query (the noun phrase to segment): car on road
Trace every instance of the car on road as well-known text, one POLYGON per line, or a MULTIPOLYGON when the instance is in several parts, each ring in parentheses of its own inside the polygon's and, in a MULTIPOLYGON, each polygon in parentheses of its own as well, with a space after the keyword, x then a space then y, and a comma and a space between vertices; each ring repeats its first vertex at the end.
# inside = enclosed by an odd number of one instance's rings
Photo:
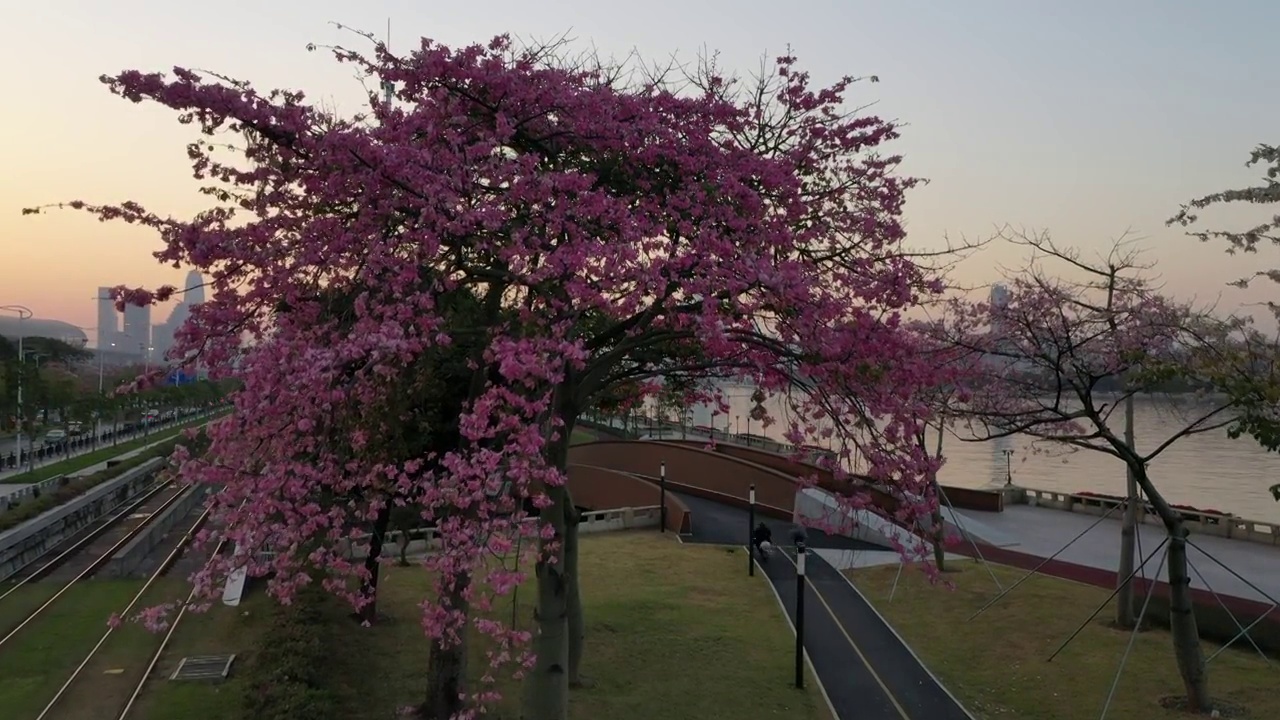
POLYGON ((45 434, 44 441, 45 444, 53 444, 61 442, 65 440, 67 436, 66 430, 58 429, 52 429, 45 434))
POLYGON ((71 437, 76 437, 83 434, 85 431, 83 424, 79 422, 73 422, 68 424, 67 429, 67 434, 71 437))

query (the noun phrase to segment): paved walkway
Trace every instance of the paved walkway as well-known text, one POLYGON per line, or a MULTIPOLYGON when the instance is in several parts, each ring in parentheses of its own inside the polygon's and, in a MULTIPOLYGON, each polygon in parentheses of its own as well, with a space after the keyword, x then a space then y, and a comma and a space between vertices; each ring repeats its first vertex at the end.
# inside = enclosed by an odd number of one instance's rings
MULTIPOLYGON (((1121 521, 1113 516, 1099 521, 1099 516, 1052 509, 1013 505, 998 513, 960 510, 961 519, 972 518, 1013 537, 1017 542, 1006 549, 1044 558, 1052 556, 1077 535, 1084 534, 1056 558, 1062 561, 1113 572, 1119 567, 1121 521)), ((1280 599, 1280 547, 1194 533, 1189 537, 1196 547, 1189 548, 1188 557, 1193 567, 1191 587, 1214 591, 1220 594, 1270 604, 1272 598, 1280 599), (1226 569, 1205 555, 1204 550, 1231 569, 1226 569)), ((1148 555, 1158 548, 1165 536, 1164 528, 1141 523, 1138 527, 1142 554, 1148 555)), ((1160 562, 1160 553, 1147 565, 1145 577, 1153 576, 1160 562)), ((968 553, 962 545, 953 550, 968 553)))
MULTIPOLYGON (((947 692, 859 592, 819 554, 809 554, 806 565, 808 579, 805 598, 805 649, 839 720, 972 720, 972 716, 947 692)), ((694 514, 694 534, 685 542, 745 545, 748 532, 747 512, 698 498, 677 493, 694 514)), ((796 570, 791 532, 793 524, 765 518, 779 546, 787 548, 757 567, 765 573, 794 625, 796 590, 796 570)), ((866 543, 808 530, 808 546, 833 551, 856 551, 880 549, 866 543)))

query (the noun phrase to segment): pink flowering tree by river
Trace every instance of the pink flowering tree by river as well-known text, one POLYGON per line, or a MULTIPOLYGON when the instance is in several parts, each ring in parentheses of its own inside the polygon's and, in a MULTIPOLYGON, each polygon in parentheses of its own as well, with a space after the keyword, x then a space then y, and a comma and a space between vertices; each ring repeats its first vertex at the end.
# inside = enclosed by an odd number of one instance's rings
POLYGON ((1190 707, 1207 711, 1211 703, 1190 591, 1186 543, 1188 532, 1180 512, 1167 502, 1147 465, 1180 439, 1199 433, 1220 432, 1238 422, 1242 412, 1236 396, 1202 394, 1178 430, 1151 447, 1135 447, 1126 405, 1136 394, 1161 392, 1172 386, 1199 391, 1219 387, 1228 376, 1247 374, 1257 354, 1245 321, 1218 318, 1159 294, 1129 244, 1118 243, 1111 254, 1094 261, 1053 243, 1047 235, 1008 234, 1006 239, 1034 254, 1026 271, 1009 278, 1007 302, 996 305, 955 300, 946 318, 929 329, 934 340, 969 354, 963 379, 967 396, 959 414, 971 441, 1019 435, 1072 449, 1103 453, 1116 457, 1132 483, 1122 543, 1117 620, 1132 627, 1135 621, 1132 593, 1126 580, 1134 567, 1132 538, 1138 497, 1143 496, 1167 531, 1167 577, 1171 590, 1172 633, 1177 665, 1190 707))
MULTIPOLYGON (((129 101, 165 104, 199 133, 186 150, 212 204, 195 218, 175 219, 133 203, 71 203, 77 210, 154 229, 165 242, 158 261, 195 267, 214 280, 212 296, 177 335, 176 357, 195 357, 214 374, 239 377, 234 414, 211 430, 209 452, 181 464, 184 480, 217 486, 210 537, 234 540, 235 554, 213 559, 194 579, 201 598, 212 598, 231 569, 246 562, 252 575, 271 575, 271 594, 286 603, 303 584, 318 582, 362 607, 372 570, 346 558, 344 539, 366 533, 389 503, 413 501, 441 535, 441 550, 425 559, 438 587, 423 603, 423 629, 440 646, 464 644, 468 624, 494 639, 491 668, 452 713, 462 715, 496 699, 491 682, 503 666, 525 678, 525 720, 564 720, 572 685, 586 684, 575 514, 564 476, 570 433, 580 413, 625 387, 656 393, 660 377, 740 376, 772 394, 793 391, 788 440, 835 434, 845 457, 859 456, 868 475, 890 492, 917 498, 937 462, 912 441, 923 418, 912 398, 935 381, 929 365, 914 360, 900 314, 942 287, 905 246, 900 214, 912 179, 895 174, 899 158, 883 149, 899 133, 893 123, 845 108, 854 77, 817 89, 789 55, 751 82, 734 80, 709 62, 657 73, 564 57, 561 46, 522 48, 503 37, 457 50, 426 40, 409 55, 326 49, 393 95, 370 92, 368 114, 339 118, 291 90, 259 91, 247 82, 182 68, 163 74, 128 71, 102 79, 109 90, 129 101), (437 371, 442 350, 465 340, 473 344, 455 448, 413 451, 381 440, 422 415, 397 399, 437 371), (531 640, 486 612, 524 578, 489 561, 513 545, 526 501, 539 507, 536 630, 531 640), (463 294, 476 299, 466 322, 458 322, 448 299, 463 294)), ((864 488, 851 483, 841 501, 862 504, 864 488)), ((148 290, 124 290, 124 302, 148 302, 148 290)), ((930 512, 916 503, 905 514, 930 512)))

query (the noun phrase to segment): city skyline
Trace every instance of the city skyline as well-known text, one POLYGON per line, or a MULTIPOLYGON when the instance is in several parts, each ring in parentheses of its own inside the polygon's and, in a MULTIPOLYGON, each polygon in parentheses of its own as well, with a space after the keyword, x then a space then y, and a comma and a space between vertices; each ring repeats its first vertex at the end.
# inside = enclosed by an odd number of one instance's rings
MULTIPOLYGON (((1270 66, 1280 59, 1265 31, 1280 21, 1280 6, 1248 1, 1213 7, 1194 2, 1139 0, 1119 6, 1084 0, 1065 8, 989 0, 964 3, 801 2, 785 14, 761 2, 687 4, 657 0, 634 12, 556 0, 538 6, 502 1, 482 14, 469 8, 383 0, 356 6, 331 0, 284 0, 267 8, 233 0, 227 12, 210 18, 159 0, 122 0, 121 8, 74 0, 61 4, 57 16, 38 5, 16 7, 9 13, 19 32, 0 52, 15 68, 27 58, 51 53, 60 59, 40 72, 5 78, 7 95, 26 99, 0 108, 0 163, 22 170, 0 179, 0 234, 7 238, 0 253, 0 301, 28 305, 37 315, 92 327, 95 315, 76 288, 95 287, 105 278, 129 278, 138 286, 178 285, 184 271, 154 261, 160 240, 147 230, 66 210, 22 218, 19 208, 80 199, 93 202, 139 201, 163 215, 189 216, 207 207, 187 164, 185 147, 195 134, 162 108, 112 97, 96 78, 118 70, 166 71, 175 65, 204 68, 253 81, 259 88, 296 87, 347 115, 364 107, 364 88, 325 52, 306 53, 306 43, 360 45, 363 40, 328 23, 381 31, 392 18, 391 50, 405 51, 424 35, 455 46, 483 41, 505 31, 527 40, 569 34, 578 44, 620 58, 633 48, 650 61, 716 51, 724 68, 747 75, 790 45, 816 83, 829 84, 845 73, 878 76, 880 82, 855 84, 848 103, 906 123, 890 150, 905 154, 902 172, 931 180, 909 193, 905 213, 912 246, 936 249, 948 236, 984 237, 1003 224, 1050 230, 1058 241, 1094 254, 1131 227, 1149 252, 1166 292, 1236 310, 1273 297, 1273 286, 1236 290, 1226 284, 1272 263, 1264 256, 1227 256, 1220 246, 1197 243, 1163 224, 1189 197, 1258 183, 1258 172, 1242 166, 1255 144, 1271 140, 1271 121, 1280 101, 1261 91, 1248 69, 1270 66), (85 118, 92 118, 94 133, 83 133, 85 118), (247 25, 238 19, 245 12, 258 19, 247 25)), ((1000 269, 1020 265, 1020 250, 992 246, 958 266, 957 282, 985 286, 1000 279, 1000 269)), ((1256 207, 1206 213, 1205 224, 1243 226, 1259 216, 1256 207)))
MULTIPOLYGON (((189 270, 181 287, 178 301, 173 305, 166 320, 160 323, 153 323, 152 308, 163 308, 165 304, 142 307, 128 305, 123 312, 116 310, 110 287, 100 286, 96 297, 97 307, 97 321, 93 345, 95 349, 110 348, 122 353, 131 354, 135 346, 145 359, 162 360, 174 341, 174 335, 190 315, 190 308, 205 301, 203 278, 198 270, 189 270)), ((62 320, 58 318, 45 318, 52 320, 62 320)))

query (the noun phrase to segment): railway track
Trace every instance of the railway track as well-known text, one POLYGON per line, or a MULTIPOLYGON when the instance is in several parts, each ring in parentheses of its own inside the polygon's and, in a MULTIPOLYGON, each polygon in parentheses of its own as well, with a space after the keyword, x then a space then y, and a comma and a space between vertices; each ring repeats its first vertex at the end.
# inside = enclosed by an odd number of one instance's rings
MULTIPOLYGON (((115 628, 107 628, 76 668, 70 674, 35 720, 123 720, 130 715, 168 645, 192 598, 193 589, 171 620, 164 636, 147 634, 144 638, 136 629, 112 644, 115 628), (137 661, 138 645, 153 642, 155 648, 145 666, 137 661), (131 661, 124 667, 116 667, 125 656, 131 661), (109 674, 114 678, 106 684, 99 679, 109 674)), ((208 517, 208 509, 200 513, 120 614, 125 617, 146 604, 142 600, 168 572, 186 549, 208 517)), ((224 543, 219 543, 213 552, 220 553, 224 543)), ((156 601, 163 597, 153 594, 156 601)))
POLYGON ((11 573, 0 580, 0 588, 5 588, 0 594, 0 601, 27 583, 37 580, 47 575, 63 562, 99 537, 118 522, 139 511, 141 506, 166 487, 168 481, 160 480, 145 489, 136 496, 116 505, 105 513, 103 518, 95 521, 87 528, 58 543, 52 548, 11 573))
POLYGON ((147 524, 180 498, 186 488, 163 480, 160 485, 121 512, 116 514, 110 522, 81 539, 49 561, 38 567, 1 595, 0 600, 36 578, 46 578, 53 583, 62 582, 63 586, 11 628, 0 639, 0 649, 51 607, 76 584, 90 577, 146 528, 147 524))

